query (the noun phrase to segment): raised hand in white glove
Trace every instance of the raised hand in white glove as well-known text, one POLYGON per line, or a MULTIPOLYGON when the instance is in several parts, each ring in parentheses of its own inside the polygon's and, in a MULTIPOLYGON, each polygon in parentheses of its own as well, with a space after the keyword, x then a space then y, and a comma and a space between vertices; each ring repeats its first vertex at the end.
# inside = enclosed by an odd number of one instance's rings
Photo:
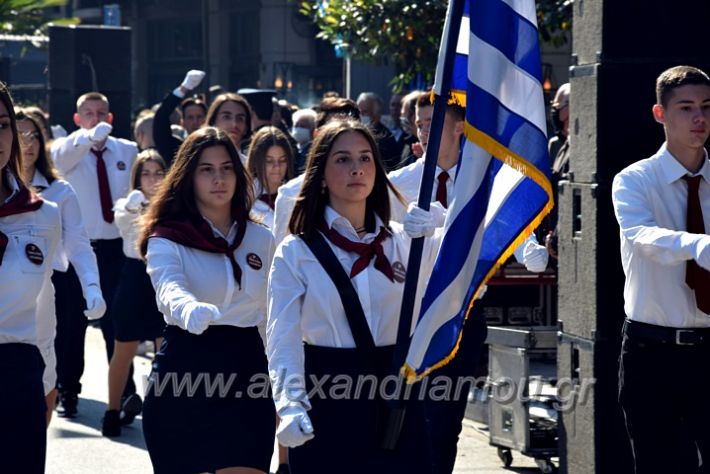
POLYGON ((50 127, 52 135, 52 138, 58 138, 65 137, 68 135, 66 130, 62 125, 56 124, 58 125, 51 125, 50 127))
POLYGON ((96 285, 91 285, 87 287, 85 299, 87 308, 84 312, 85 317, 90 320, 95 320, 101 318, 104 314, 107 308, 105 300, 104 301, 100 287, 96 285))
POLYGON ((186 75, 180 87, 185 88, 183 89, 191 90, 197 87, 202 81, 206 74, 204 71, 198 70, 189 70, 186 75))
POLYGON ((442 207, 432 205, 429 211, 423 210, 414 203, 411 203, 408 208, 407 213, 403 221, 403 226, 405 231, 411 238, 428 237, 433 235, 437 227, 441 227, 445 219, 445 212, 442 207))
POLYGON ((707 235, 700 238, 697 242, 695 246, 695 259, 698 265, 706 270, 710 271, 710 236, 707 235))
POLYGON ((89 140, 94 143, 102 142, 104 140, 108 137, 112 130, 112 126, 108 123, 104 122, 99 122, 95 127, 87 131, 89 140))
POLYGON ((527 270, 534 273, 539 273, 545 271, 548 263, 549 254, 547 248, 533 241, 526 241, 523 253, 523 262, 527 270))
POLYGON ((299 406, 290 406, 283 409, 279 412, 280 420, 276 435, 280 445, 287 447, 294 448, 300 446, 314 437, 313 428, 311 421, 306 412, 306 410, 299 406))
POLYGON ((146 199, 144 195, 141 190, 135 189, 128 194, 126 201, 125 208, 130 212, 134 213, 139 211, 143 205, 146 205, 148 201, 146 199))
POLYGON ((185 322, 185 327, 188 332, 198 335, 203 333, 209 326, 212 321, 216 321, 220 319, 221 315, 218 308, 212 304, 197 302, 192 302, 187 304, 185 311, 187 314, 185 322))

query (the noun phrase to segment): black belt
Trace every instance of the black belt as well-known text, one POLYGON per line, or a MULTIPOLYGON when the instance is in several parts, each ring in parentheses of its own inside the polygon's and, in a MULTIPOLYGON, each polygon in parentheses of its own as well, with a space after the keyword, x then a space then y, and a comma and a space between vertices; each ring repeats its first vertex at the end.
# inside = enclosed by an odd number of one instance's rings
POLYGON ((706 344, 710 344, 710 328, 675 328, 655 325, 625 319, 623 330, 626 335, 635 340, 643 340, 681 346, 692 346, 706 344))

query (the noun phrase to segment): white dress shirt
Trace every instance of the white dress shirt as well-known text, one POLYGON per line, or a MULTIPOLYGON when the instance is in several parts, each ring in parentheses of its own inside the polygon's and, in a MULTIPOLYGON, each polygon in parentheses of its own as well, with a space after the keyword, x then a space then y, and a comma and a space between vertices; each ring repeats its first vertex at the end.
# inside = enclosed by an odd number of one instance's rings
MULTIPOLYGON (((0 279, 3 283, 0 287, 0 343, 20 343, 37 344, 37 299, 43 284, 51 276, 52 264, 61 235, 60 214, 56 204, 46 200, 38 210, 0 218, 0 230, 9 238, 0 267, 0 279), (42 263, 33 263, 28 256, 28 245, 36 245, 43 257, 42 263)), ((18 189, 16 180, 8 174, 14 194, 18 189)))
MULTIPOLYGON (((78 200, 70 184, 65 181, 57 179, 50 184, 40 172, 36 171, 32 180, 32 185, 40 189, 44 188, 40 194, 45 201, 50 201, 56 204, 60 212, 61 224, 61 238, 56 250, 53 265, 53 270, 66 271, 70 261, 75 270, 85 296, 89 285, 99 285, 99 275, 96 258, 85 231, 80 213, 78 200)), ((49 277, 45 282, 39 296, 37 313, 38 321, 38 343, 43 354, 52 349, 56 332, 56 319, 54 295, 54 289, 49 277)))
POLYGON ((288 226, 293 208, 295 204, 295 200, 299 193, 305 177, 305 173, 290 180, 279 188, 275 204, 273 224, 271 228, 274 238, 276 247, 280 244, 289 233, 288 226))
MULTIPOLYGON (((83 130, 77 130, 68 136, 54 140, 52 144, 52 158, 60 173, 73 187, 79 200, 79 204, 87 233, 91 240, 114 239, 121 237, 117 227, 114 223, 106 223, 103 218, 98 183, 96 158, 90 151, 92 144, 83 130)), ((127 140, 108 137, 105 146, 103 157, 106 167, 113 204, 118 199, 126 196, 129 190, 131 169, 138 150, 135 143, 127 140)))
POLYGON ((141 215, 140 211, 133 212, 126 209, 127 198, 119 198, 114 205, 114 212, 115 222, 119 230, 123 243, 123 252, 128 258, 139 259, 141 258, 136 245, 141 229, 140 219, 141 215))
MULTIPOLYGON (((654 156, 631 165, 615 176, 613 184, 612 194, 615 213, 620 227, 622 265, 626 276, 624 291, 626 316, 632 320, 661 326, 681 328, 694 327, 710 327, 710 317, 697 308, 694 292, 685 284, 686 262, 694 257, 695 244, 706 235, 687 233, 687 184, 681 177, 691 174, 673 157, 664 144, 654 156)), ((698 173, 703 176, 698 189, 706 230, 710 221, 710 167, 706 151, 704 163, 698 173)))
MULTIPOLYGON (((281 387, 286 380, 298 379, 304 375, 303 343, 330 347, 353 348, 355 345, 340 297, 332 280, 303 240, 290 234, 278 247, 269 274, 267 340, 267 352, 273 387, 281 387)), ((351 279, 360 301, 376 346, 385 346, 395 344, 404 286, 403 279, 391 281, 380 271, 374 268, 374 257, 365 269, 351 279)), ((382 242, 384 252, 393 267, 401 265, 403 272, 408 262, 411 240, 399 224, 391 222, 392 236, 382 242)), ((327 206, 325 216, 326 224, 351 241, 372 242, 380 231, 383 222, 376 217, 376 231, 359 238, 349 221, 327 206)), ((418 293, 413 314, 418 315, 424 281, 431 272, 442 235, 438 231, 432 239, 426 239, 422 257, 418 293)), ((359 256, 336 246, 326 239, 328 243, 348 274, 359 256)), ((274 390, 277 410, 294 403, 284 392, 280 395, 274 390)), ((308 403, 305 399, 299 401, 308 407, 308 403)), ((412 330, 416 322, 416 315, 412 321, 412 330)))
MULTIPOLYGON (((225 255, 208 252, 184 246, 167 239, 154 237, 149 239, 147 254, 147 269, 156 292, 156 300, 167 324, 178 326, 185 330, 188 315, 184 310, 187 303, 196 301, 216 305, 220 311, 222 318, 210 324, 243 327, 258 326, 263 333, 266 316, 266 294, 269 266, 274 250, 272 234, 265 226, 249 221, 242 242, 233 254, 242 271, 241 290, 235 280, 229 258, 225 255)), ((225 238, 230 243, 234 241, 237 229, 235 223, 226 238, 212 225, 213 235, 225 238)))
POLYGON ((255 189, 255 196, 256 198, 252 206, 251 211, 255 217, 259 219, 261 224, 273 230, 274 223, 275 209, 271 209, 269 205, 257 198, 264 192, 262 189, 261 184, 257 182, 254 187, 255 189))
MULTIPOLYGON (((418 202, 419 190, 422 179, 424 168, 425 156, 403 168, 390 172, 388 175, 389 180, 393 183, 404 197, 406 204, 418 202)), ((447 198, 447 204, 450 206, 454 196, 454 180, 456 176, 458 164, 448 170, 444 170, 437 165, 436 168, 432 190, 431 202, 436 201, 436 194, 438 186, 438 177, 443 171, 447 171, 449 175, 446 182, 447 198)), ((393 220, 402 222, 407 209, 398 204, 393 206, 393 220)))

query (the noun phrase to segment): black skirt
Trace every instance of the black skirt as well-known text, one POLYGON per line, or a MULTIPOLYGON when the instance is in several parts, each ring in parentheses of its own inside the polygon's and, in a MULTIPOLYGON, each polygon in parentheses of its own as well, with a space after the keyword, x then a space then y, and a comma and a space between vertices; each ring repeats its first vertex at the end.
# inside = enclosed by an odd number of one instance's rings
MULTIPOLYGON (((406 413, 398 444, 394 450, 384 449, 381 444, 388 414, 386 399, 391 397, 396 385, 394 376, 388 384, 386 378, 390 372, 394 346, 377 347, 372 358, 375 362, 375 368, 365 369, 361 358, 355 349, 332 348, 305 344, 305 370, 307 387, 312 408, 308 413, 313 426, 315 437, 299 447, 289 449, 290 471, 295 474, 358 473, 382 474, 396 472, 431 474, 431 455, 423 404, 418 393, 420 389, 419 384, 408 386, 410 391, 406 405, 406 413), (318 387, 313 383, 318 380, 318 387)), ((401 393, 407 393, 404 386, 401 393)))
POLYGON ((0 392, 0 429, 0 472, 43 473, 46 453, 46 406, 42 378, 45 364, 38 348, 34 345, 19 343, 1 343, 0 348, 0 378, 2 385, 0 392))
POLYGON ((114 297, 112 311, 115 334, 115 339, 124 342, 148 340, 154 340, 162 335, 165 325, 164 319, 157 306, 154 290, 144 262, 133 258, 127 258, 124 264, 119 284, 114 297))
POLYGON ((155 473, 184 473, 211 472, 228 467, 249 467, 268 472, 274 447, 275 425, 275 411, 270 389, 266 359, 263 343, 256 327, 210 326, 202 335, 194 335, 170 324, 165 330, 162 345, 154 361, 143 408, 143 431, 155 473))

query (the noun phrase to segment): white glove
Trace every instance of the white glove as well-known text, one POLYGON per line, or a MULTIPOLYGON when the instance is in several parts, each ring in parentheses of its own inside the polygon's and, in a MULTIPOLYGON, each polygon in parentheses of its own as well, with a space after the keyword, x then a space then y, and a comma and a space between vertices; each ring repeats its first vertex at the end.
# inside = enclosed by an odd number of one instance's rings
POLYGON ((206 74, 204 71, 198 70, 191 70, 187 72, 185 77, 180 87, 190 90, 195 89, 202 81, 206 74))
POLYGON ((212 304, 197 302, 192 302, 187 304, 185 311, 187 315, 185 322, 185 327, 188 332, 198 335, 203 333, 209 326, 211 322, 219 320, 221 316, 218 308, 212 304))
POLYGON ((698 240, 695 247, 695 259, 698 265, 706 270, 710 271, 710 236, 704 236, 698 240))
POLYGON ((532 241, 528 241, 523 252, 523 262, 527 270, 534 273, 539 273, 545 271, 548 263, 549 254, 546 247, 538 244, 532 241))
POLYGON ((100 287, 95 285, 87 286, 86 293, 86 306, 87 308, 84 312, 85 317, 90 320, 95 320, 101 318, 104 314, 107 308, 105 300, 104 301, 100 287))
POLYGON ((276 433, 279 444, 286 447, 294 448, 300 446, 314 437, 312 424, 305 410, 299 406, 290 406, 283 409, 279 414, 280 418, 280 422, 276 433))
POLYGON ((126 201, 125 208, 130 212, 138 212, 142 206, 147 204, 145 197, 141 190, 135 189, 128 194, 126 201))
POLYGON ((93 128, 87 131, 89 140, 94 143, 102 142, 104 140, 108 137, 112 130, 112 126, 105 122, 100 122, 93 128))
POLYGON ((52 135, 52 138, 58 138, 65 137, 68 135, 66 129, 61 125, 51 125, 50 127, 52 135))
POLYGON ((412 238, 417 238, 425 236, 429 237, 433 235, 436 228, 442 226, 446 213, 442 214, 438 207, 432 206, 428 212, 418 207, 415 203, 411 203, 408 208, 407 213, 403 221, 403 226, 406 233, 412 238))

